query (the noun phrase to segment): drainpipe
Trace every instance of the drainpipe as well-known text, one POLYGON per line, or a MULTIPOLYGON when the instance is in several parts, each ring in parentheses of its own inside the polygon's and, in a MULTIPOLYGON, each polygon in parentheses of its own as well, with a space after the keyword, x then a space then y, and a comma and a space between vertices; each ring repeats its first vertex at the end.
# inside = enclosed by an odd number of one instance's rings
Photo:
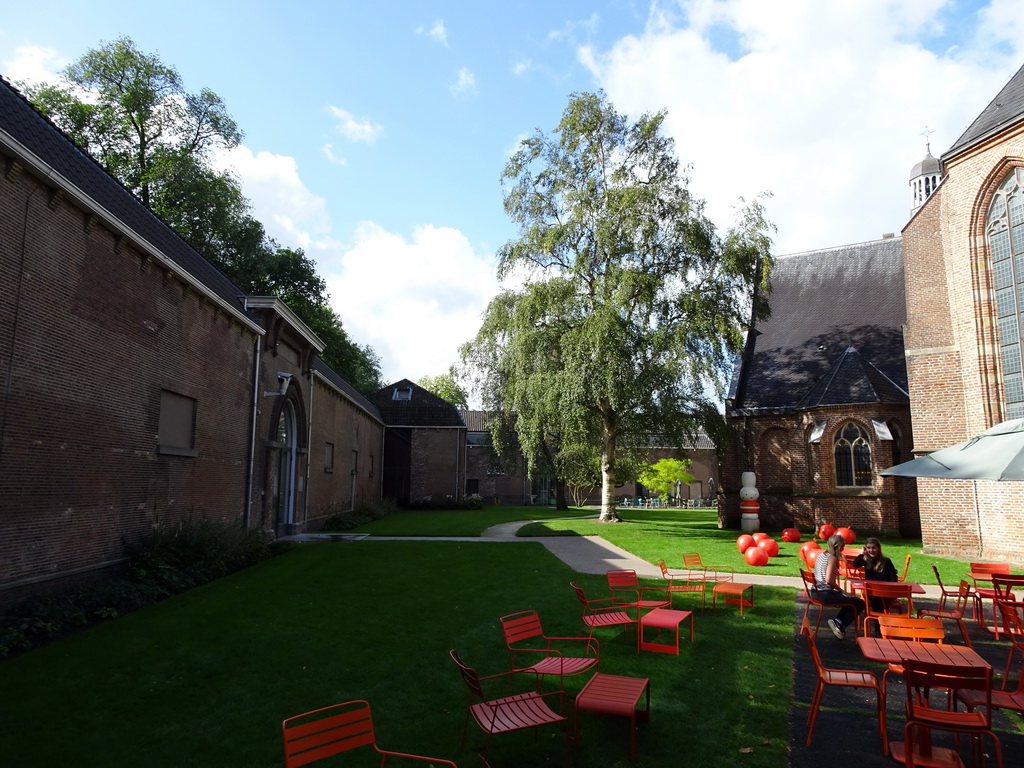
POLYGON ((257 419, 258 415, 259 395, 259 379, 262 336, 257 335, 254 352, 253 375, 252 402, 249 441, 248 464, 245 487, 245 505, 243 511, 243 527, 248 530, 250 523, 252 498, 253 494, 257 419))
POLYGON ((303 497, 303 525, 305 525, 308 519, 311 469, 313 450, 312 442, 313 436, 314 387, 313 370, 312 363, 307 373, 307 380, 309 385, 308 408, 306 467, 305 487, 303 497))

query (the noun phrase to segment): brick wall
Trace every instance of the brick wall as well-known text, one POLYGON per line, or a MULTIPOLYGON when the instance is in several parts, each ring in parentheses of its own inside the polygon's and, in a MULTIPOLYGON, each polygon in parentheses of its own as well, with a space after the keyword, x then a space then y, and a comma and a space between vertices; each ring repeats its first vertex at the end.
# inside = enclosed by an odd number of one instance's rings
POLYGON ((429 496, 435 501, 451 497, 456 500, 461 500, 465 493, 466 467, 466 428, 417 428, 412 430, 412 443, 410 475, 410 497, 412 501, 429 496))
POLYGON ((255 331, 79 209, 57 197, 28 172, 0 177, 0 451, 0 600, 9 600, 71 575, 116 565, 123 556, 123 544, 159 523, 200 515, 235 521, 242 517, 255 331), (162 389, 195 399, 195 456, 169 455, 156 451, 162 389))
MULTIPOLYGON (((906 333, 907 360, 917 451, 925 452, 957 443, 1003 420, 1002 395, 992 307, 991 270, 984 235, 984 220, 992 194, 1011 166, 1024 165, 1024 123, 952 159, 942 184, 904 231, 908 318, 906 333)), ((1021 548, 1015 537, 1020 528, 1023 488, 1015 483, 927 480, 917 480, 920 497, 922 536, 926 552, 1019 561, 1021 548)))
POLYGON ((824 408, 789 414, 729 418, 734 438, 722 461, 722 495, 720 503, 720 526, 740 528, 739 494, 741 473, 748 470, 756 473, 760 507, 759 514, 762 529, 776 530, 791 526, 808 532, 825 523, 850 526, 859 532, 886 535, 917 535, 919 521, 913 482, 881 477, 877 472, 894 464, 893 442, 879 439, 872 426, 872 419, 880 419, 900 430, 905 447, 913 442, 907 405, 873 405, 824 408), (834 435, 850 420, 858 424, 869 437, 874 475, 871 487, 837 487, 833 446, 834 435), (820 443, 811 444, 807 441, 817 419, 826 422, 820 443))
POLYGON ((383 425, 325 382, 316 379, 313 397, 313 432, 309 453, 310 472, 307 529, 319 528, 325 516, 350 510, 363 502, 380 499, 383 425), (328 442, 333 446, 333 466, 329 466, 328 442))

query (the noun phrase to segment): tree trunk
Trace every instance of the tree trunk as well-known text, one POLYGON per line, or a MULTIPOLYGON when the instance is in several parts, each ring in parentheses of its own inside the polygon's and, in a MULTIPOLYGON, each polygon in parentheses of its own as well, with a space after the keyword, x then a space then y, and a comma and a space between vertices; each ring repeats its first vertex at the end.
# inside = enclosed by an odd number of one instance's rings
POLYGON ((567 511, 569 508, 566 497, 566 485, 565 481, 559 478, 555 478, 556 506, 556 511, 567 511))
POLYGON ((602 451, 601 462, 602 484, 602 507, 599 521, 609 523, 621 521, 617 513, 615 491, 616 484, 615 469, 616 456, 615 431, 609 423, 609 419, 605 416, 602 427, 602 451))

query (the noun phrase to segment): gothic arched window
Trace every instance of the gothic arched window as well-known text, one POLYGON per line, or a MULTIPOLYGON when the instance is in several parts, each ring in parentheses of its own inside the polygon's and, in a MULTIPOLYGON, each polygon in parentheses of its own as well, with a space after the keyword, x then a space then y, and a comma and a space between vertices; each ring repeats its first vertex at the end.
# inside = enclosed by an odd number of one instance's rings
POLYGON ((863 487, 872 485, 872 468, 870 443, 866 432, 859 425, 847 421, 835 435, 833 445, 837 486, 848 486, 863 487))
POLYGON ((991 255, 1000 354, 1002 366, 1006 419, 1024 417, 1024 384, 1021 361, 1021 333, 1024 309, 1024 168, 1015 168, 1009 172, 995 193, 989 208, 986 224, 986 232, 991 255))

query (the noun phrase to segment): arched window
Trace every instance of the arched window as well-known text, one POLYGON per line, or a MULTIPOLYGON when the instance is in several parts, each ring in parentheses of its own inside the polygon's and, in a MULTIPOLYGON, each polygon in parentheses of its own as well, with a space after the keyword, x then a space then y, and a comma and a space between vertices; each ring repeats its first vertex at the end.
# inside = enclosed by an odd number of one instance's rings
POLYGON ((834 440, 834 449, 836 480, 837 486, 851 486, 860 487, 872 485, 872 473, 871 450, 867 433, 855 423, 847 422, 836 434, 834 440))
POLYGON ((995 193, 989 208, 986 224, 986 233, 991 255, 1004 393, 1007 419, 1024 417, 1024 380, 1022 374, 1020 341, 1024 306, 1024 168, 1015 168, 1009 172, 995 193))

